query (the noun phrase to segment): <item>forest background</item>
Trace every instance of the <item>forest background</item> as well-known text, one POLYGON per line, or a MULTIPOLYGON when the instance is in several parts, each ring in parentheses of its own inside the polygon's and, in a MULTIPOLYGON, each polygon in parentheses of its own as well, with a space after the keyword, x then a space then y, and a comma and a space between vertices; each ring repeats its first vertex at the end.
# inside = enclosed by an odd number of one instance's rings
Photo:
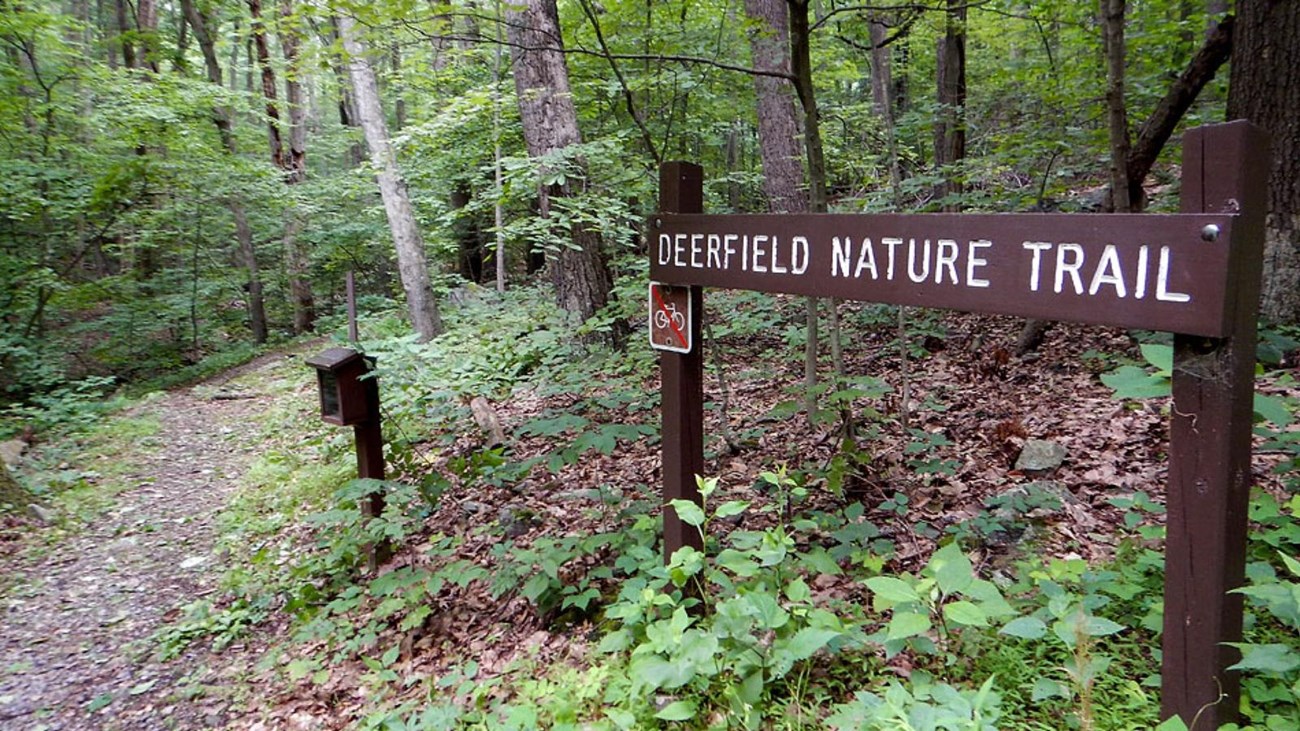
MULTIPOLYGON (((1185 1, 1114 3, 1008 2, 878 4, 749 2, 393 3, 364 4, 188 2, 161 6, 148 2, 7 3, 3 24, 3 309, 0 387, 9 403, 159 374, 278 335, 304 332, 339 313, 346 271, 355 271, 362 300, 406 295, 413 329, 426 339, 439 331, 436 297, 467 281, 520 283, 550 260, 559 306, 585 321, 609 302, 612 276, 639 276, 637 228, 656 200, 657 163, 685 158, 706 167, 709 211, 1123 210, 1174 207, 1177 147, 1164 142, 1186 126, 1245 116, 1274 134, 1275 161, 1265 314, 1278 323, 1297 320, 1295 121, 1295 7, 1286 2, 1245 3, 1240 17, 1221 26, 1227 4, 1185 1), (1235 40, 1232 92, 1223 70, 1235 40), (1105 184, 1129 179, 1118 200, 1105 184)), ((603 314, 610 323, 637 314, 638 302, 623 302, 603 314)))

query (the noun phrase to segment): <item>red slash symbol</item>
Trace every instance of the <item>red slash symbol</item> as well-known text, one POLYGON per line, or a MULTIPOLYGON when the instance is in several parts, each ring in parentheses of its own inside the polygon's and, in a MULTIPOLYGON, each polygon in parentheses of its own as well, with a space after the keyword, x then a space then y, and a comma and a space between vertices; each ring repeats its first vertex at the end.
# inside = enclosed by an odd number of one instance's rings
POLYGON ((675 334, 683 349, 689 348, 689 344, 685 335, 682 330, 675 321, 673 316, 676 312, 676 307, 670 309, 668 305, 662 297, 658 287, 652 286, 651 291, 654 297, 656 304, 660 309, 664 315, 671 330, 675 334))

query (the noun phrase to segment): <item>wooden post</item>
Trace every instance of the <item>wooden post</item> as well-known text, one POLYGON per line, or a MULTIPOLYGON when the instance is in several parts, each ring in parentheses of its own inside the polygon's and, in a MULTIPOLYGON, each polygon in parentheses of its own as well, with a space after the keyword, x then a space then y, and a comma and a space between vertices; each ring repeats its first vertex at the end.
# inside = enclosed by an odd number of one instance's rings
MULTIPOLYGON (((704 471, 703 446, 703 360, 700 335, 703 312, 702 287, 690 286, 692 320, 688 324, 692 346, 690 353, 660 352, 662 416, 662 442, 661 446, 664 513, 664 540, 665 562, 679 547, 688 546, 703 549, 702 537, 696 527, 684 524, 667 504, 670 500, 683 499, 701 502, 695 479, 704 471)), ((703 213, 703 169, 695 164, 683 162, 667 162, 660 169, 660 211, 674 213, 703 213)))
MULTIPOLYGON (((353 424, 358 477, 364 479, 385 480, 385 472, 378 380, 372 368, 362 382, 366 397, 367 413, 366 420, 353 424)), ((392 556, 392 544, 386 539, 376 545, 366 546, 368 569, 373 572, 392 556)), ((360 500, 360 507, 363 515, 371 519, 382 515, 385 503, 382 491, 375 491, 360 500)))
POLYGON ((1241 641, 1243 596, 1227 592, 1243 584, 1251 468, 1251 442, 1256 335, 1269 159, 1265 133, 1243 121, 1188 130, 1184 138, 1181 209, 1185 213, 1239 213, 1240 219, 1233 224, 1227 337, 1221 339, 1176 335, 1174 342, 1173 405, 1169 467, 1162 679, 1162 718, 1178 715, 1195 730, 1215 729, 1236 719, 1239 696, 1239 677, 1227 668, 1239 660, 1240 652, 1224 643, 1241 641))
POLYGON ((355 284, 355 276, 354 271, 349 270, 346 275, 346 290, 348 325, 348 334, 349 340, 355 347, 359 341, 357 318, 357 310, 355 284))

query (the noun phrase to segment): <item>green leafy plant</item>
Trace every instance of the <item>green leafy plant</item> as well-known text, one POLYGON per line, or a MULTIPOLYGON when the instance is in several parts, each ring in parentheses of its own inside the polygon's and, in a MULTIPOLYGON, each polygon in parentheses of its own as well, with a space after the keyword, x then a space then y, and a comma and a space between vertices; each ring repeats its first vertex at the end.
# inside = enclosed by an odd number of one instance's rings
POLYGON ((994 678, 990 677, 976 690, 960 690, 944 683, 936 683, 926 673, 915 672, 907 684, 892 680, 881 694, 860 690, 850 702, 836 706, 826 721, 827 727, 840 731, 983 731, 997 731, 1000 714, 1000 698, 994 690, 994 678))
POLYGON ((1264 611, 1273 625, 1268 628, 1257 627, 1255 633, 1262 641, 1238 643, 1234 645, 1242 651, 1242 660, 1232 667, 1244 673, 1243 694, 1247 700, 1244 707, 1246 717, 1264 729, 1293 728, 1300 724, 1300 650, 1293 640, 1300 631, 1300 560, 1284 552, 1277 553, 1287 575, 1281 577, 1267 564, 1253 565, 1251 585, 1234 590, 1248 598, 1253 609, 1264 611))
MULTIPOLYGON (((798 562, 793 539, 782 525, 763 531, 735 531, 715 557, 686 546, 675 552, 668 565, 628 580, 604 615, 617 626, 600 644, 605 652, 626 653, 631 719, 650 717, 663 721, 686 721, 703 715, 706 704, 718 704, 741 726, 753 728, 776 710, 779 699, 800 707, 803 688, 811 671, 810 658, 824 650, 833 653, 861 643, 861 632, 849 621, 816 603, 810 587, 796 569, 798 562), (657 708, 652 698, 667 693, 673 700, 657 708)), ((707 533, 709 522, 738 515, 751 508, 747 501, 728 501, 711 508, 708 501, 717 490, 716 478, 698 481, 703 505, 677 499, 670 503, 682 521, 707 533)), ((779 488, 784 482, 774 472, 779 488)))
POLYGON ((153 637, 160 659, 166 661, 178 657, 192 644, 200 639, 211 638, 211 651, 219 652, 244 635, 254 626, 265 620, 269 616, 265 607, 260 607, 241 599, 226 607, 216 608, 209 600, 197 600, 182 607, 182 619, 159 630, 153 637))
POLYGON ((919 575, 877 576, 863 581, 872 594, 873 609, 889 613, 889 622, 869 639, 879 642, 890 657, 908 648, 917 653, 940 655, 948 665, 959 662, 962 639, 977 644, 980 629, 989 627, 999 620, 1017 614, 994 583, 976 576, 972 563, 954 541, 936 551, 919 575))
MULTIPOLYGON (((1102 382, 1114 391, 1114 397, 1118 399, 1140 399, 1166 397, 1172 394, 1173 356, 1173 346, 1164 344, 1147 343, 1140 346, 1143 357, 1150 369, 1133 365, 1124 365, 1100 376, 1102 382)), ((1266 394, 1255 392, 1253 406, 1256 416, 1284 428, 1291 424, 1291 414, 1283 400, 1266 394)))

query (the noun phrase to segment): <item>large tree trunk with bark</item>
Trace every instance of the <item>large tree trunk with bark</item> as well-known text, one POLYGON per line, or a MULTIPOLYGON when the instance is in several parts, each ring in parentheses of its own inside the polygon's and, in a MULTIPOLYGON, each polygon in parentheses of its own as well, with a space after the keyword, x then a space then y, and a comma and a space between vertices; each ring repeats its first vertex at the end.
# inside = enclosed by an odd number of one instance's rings
POLYGON ((961 195, 964 187, 956 167, 964 158, 966 142, 965 122, 966 86, 966 32, 967 0, 947 0, 947 10, 945 18, 945 34, 938 42, 936 65, 936 80, 938 109, 934 129, 934 166, 943 179, 935 188, 934 193, 944 212, 958 212, 961 208, 960 203, 944 200, 950 196, 961 195))
POLYGON ((367 142, 397 255, 400 277, 406 296, 413 327, 422 340, 429 340, 441 333, 443 328, 435 297, 432 292, 424 243, 415 219, 405 181, 398 167, 379 97, 377 81, 363 44, 350 17, 342 14, 338 19, 338 30, 349 59, 349 67, 362 128, 367 142))
MULTIPOLYGON (((507 12, 507 32, 515 64, 514 77, 525 141, 530 157, 539 158, 582 142, 572 98, 555 0, 529 0, 526 4, 517 4, 507 12)), ((585 225, 573 225, 571 232, 572 246, 561 247, 550 263, 558 305, 584 322, 610 301, 612 280, 603 257, 599 232, 585 225)), ((577 192, 574 186, 583 184, 582 180, 569 178, 564 184, 547 186, 542 193, 542 215, 548 215, 551 200, 573 196, 577 192)))
MULTIPOLYGON (((763 173, 763 189, 771 212, 806 212, 809 206, 808 195, 804 187, 803 154, 800 148, 800 128, 793 87, 788 79, 756 74, 753 78, 756 98, 758 134, 763 173)), ((750 43, 753 67, 759 71, 790 74, 787 0, 745 0, 746 13, 756 22, 750 33, 750 43)))
POLYGON ((1270 322, 1300 324, 1300 73, 1300 7, 1295 0, 1247 0, 1238 3, 1237 28, 1233 49, 1227 115, 1229 119, 1244 118, 1266 130, 1272 139, 1272 165, 1269 173, 1269 207, 1266 223, 1264 274, 1260 313, 1270 322))

